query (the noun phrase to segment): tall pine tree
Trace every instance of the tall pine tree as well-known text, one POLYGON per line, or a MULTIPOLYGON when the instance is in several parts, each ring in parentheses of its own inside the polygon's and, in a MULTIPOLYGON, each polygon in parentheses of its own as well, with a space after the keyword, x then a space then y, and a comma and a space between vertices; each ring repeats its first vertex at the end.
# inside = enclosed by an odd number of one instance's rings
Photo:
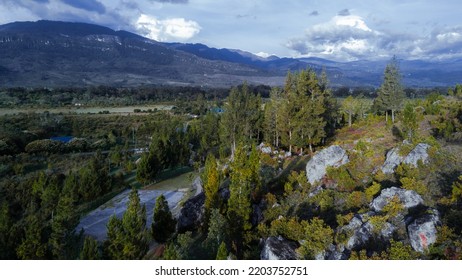
POLYGON ((233 157, 238 142, 250 143, 254 143, 259 137, 262 127, 262 122, 261 97, 254 95, 249 89, 246 83, 240 87, 236 87, 232 88, 224 106, 224 112, 220 123, 221 133, 220 137, 223 144, 230 146, 231 154, 233 157))
POLYGON ((219 175, 218 171, 217 162, 213 154, 209 154, 207 157, 204 170, 201 176, 201 178, 205 195, 205 221, 206 227, 210 217, 210 213, 212 209, 218 207, 218 201, 219 179, 219 175))
POLYGON ((401 75, 397 59, 395 55, 387 65, 384 71, 384 79, 378 91, 378 95, 374 102, 374 106, 377 110, 385 112, 387 121, 388 119, 388 112, 391 111, 392 123, 394 123, 395 117, 395 112, 401 110, 403 102, 405 95, 401 81, 401 75))
POLYGON ((237 255, 241 254, 243 249, 245 233, 251 229, 250 217, 252 212, 251 198, 251 194, 260 188, 259 167, 259 160, 256 149, 254 147, 249 158, 247 155, 247 151, 241 143, 236 150, 234 159, 231 165, 230 184, 229 188, 230 192, 230 196, 228 202, 228 210, 227 214, 230 223, 231 235, 235 245, 237 255))
POLYGON ((108 230, 108 237, 106 247, 108 256, 113 259, 141 259, 146 253, 148 249, 148 242, 146 226, 146 210, 145 205, 141 206, 137 190, 133 188, 130 194, 127 209, 120 220, 113 216, 110 219, 107 226, 108 230))
POLYGON ((168 241, 171 236, 175 231, 176 222, 172 215, 167 202, 163 194, 157 197, 153 215, 153 221, 151 227, 151 232, 153 237, 156 241, 164 243, 164 242, 168 241))

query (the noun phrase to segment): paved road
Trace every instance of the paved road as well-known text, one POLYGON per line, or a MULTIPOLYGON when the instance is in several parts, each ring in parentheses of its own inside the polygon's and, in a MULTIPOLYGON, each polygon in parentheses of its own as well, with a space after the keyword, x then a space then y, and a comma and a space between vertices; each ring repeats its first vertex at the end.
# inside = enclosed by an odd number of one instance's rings
MULTIPOLYGON (((113 199, 102 205, 82 218, 76 229, 77 234, 82 229, 84 229, 86 235, 90 235, 100 241, 106 240, 107 232, 106 225, 112 215, 116 215, 120 219, 126 210, 129 197, 130 190, 127 190, 122 193, 113 198, 113 199)), ((164 194, 168 202, 170 209, 174 209, 183 197, 185 192, 177 191, 142 190, 139 190, 140 202, 146 205, 147 219, 147 227, 150 228, 152 221, 154 207, 156 198, 161 194, 164 194)))

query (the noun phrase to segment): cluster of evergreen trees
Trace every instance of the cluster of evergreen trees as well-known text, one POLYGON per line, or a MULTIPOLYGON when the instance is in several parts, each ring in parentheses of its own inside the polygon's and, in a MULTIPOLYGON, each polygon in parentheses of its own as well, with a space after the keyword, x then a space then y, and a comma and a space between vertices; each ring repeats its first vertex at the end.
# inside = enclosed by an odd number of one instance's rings
POLYGON ((224 111, 221 121, 221 142, 233 155, 238 142, 242 142, 247 144, 265 140, 277 148, 287 148, 291 153, 295 146, 301 154, 304 148, 308 148, 313 152, 313 147, 319 144, 332 134, 339 121, 338 106, 328 87, 325 73, 319 79, 314 70, 309 69, 293 74, 288 72, 284 88, 272 88, 270 95, 270 100, 264 106, 262 111, 262 101, 259 95, 251 94, 245 84, 239 88, 233 88, 225 104, 224 111))
POLYGON ((265 139, 276 147, 287 147, 290 153, 296 146, 303 154, 303 149, 308 147, 312 153, 314 146, 320 144, 328 136, 332 134, 339 121, 338 106, 328 87, 327 80, 324 72, 319 79, 313 70, 305 70, 295 74, 288 74, 284 88, 281 90, 276 88, 272 90, 270 102, 266 105, 265 112, 265 139))
POLYGON ((162 171, 166 169, 187 165, 190 157, 189 136, 187 132, 187 128, 184 123, 180 122, 179 119, 175 119, 165 115, 164 119, 157 121, 152 135, 148 153, 144 153, 141 158, 137 168, 137 180, 144 183, 151 181, 162 171))
POLYGON ((12 178, 0 186, 0 249, 0 259, 72 259, 77 258, 80 250, 81 242, 80 235, 75 230, 82 212, 103 196, 113 190, 123 188, 123 184, 120 180, 110 176, 102 157, 99 153, 77 172, 68 174, 43 172, 27 179, 12 178))

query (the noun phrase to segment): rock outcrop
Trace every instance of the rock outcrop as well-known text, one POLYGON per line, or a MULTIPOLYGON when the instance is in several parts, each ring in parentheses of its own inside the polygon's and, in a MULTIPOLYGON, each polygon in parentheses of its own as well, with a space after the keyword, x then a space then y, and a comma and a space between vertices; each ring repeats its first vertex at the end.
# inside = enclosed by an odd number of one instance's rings
POLYGON ((399 147, 394 148, 387 152, 385 163, 382 165, 381 169, 384 174, 392 174, 397 166, 403 162, 404 163, 416 167, 419 160, 424 163, 428 163, 428 151, 429 145, 424 143, 419 143, 405 158, 399 154, 399 147))
POLYGON ((345 150, 339 146, 335 145, 322 150, 315 155, 313 157, 307 164, 306 169, 306 174, 308 182, 312 185, 319 181, 325 176, 327 171, 327 167, 339 167, 349 162, 348 156, 345 150))
POLYGON ((436 242, 437 238, 437 227, 440 223, 439 214, 437 210, 433 210, 433 213, 425 215, 416 219, 408 225, 408 234, 411 246, 415 251, 419 252, 423 252, 427 250, 430 245, 436 242))
POLYGON ((268 154, 272 154, 272 150, 271 147, 264 145, 266 144, 262 142, 261 144, 257 146, 257 149, 261 151, 263 153, 268 154))
POLYGON ((288 240, 280 236, 278 237, 268 237, 264 242, 263 248, 261 252, 260 256, 262 260, 293 260, 297 259, 297 255, 295 250, 296 250, 298 246, 296 242, 288 240))
POLYGON ((423 143, 419 143, 406 157, 403 161, 406 165, 407 164, 411 165, 415 167, 419 166, 417 164, 419 160, 423 163, 427 163, 428 161, 428 148, 430 148, 431 147, 427 144, 423 143))
MULTIPOLYGON (((374 211, 368 213, 359 215, 355 215, 348 225, 345 226, 340 229, 340 232, 346 233, 350 235, 345 245, 345 250, 357 250, 361 249, 368 244, 370 240, 374 235, 374 226, 368 221, 367 217, 375 215, 374 211)), ((391 238, 396 227, 387 221, 383 227, 377 235, 382 239, 387 240, 391 238)))
POLYGON ((197 228, 201 225, 204 215, 205 210, 204 206, 205 200, 205 195, 202 191, 200 194, 189 199, 185 202, 181 211, 178 218, 177 226, 177 230, 179 233, 183 233, 187 231, 193 230, 197 228))
POLYGON ((390 201, 393 197, 397 196, 403 205, 405 209, 412 208, 421 204, 423 204, 423 200, 421 196, 414 191, 410 190, 407 190, 395 187, 390 187, 392 188, 383 189, 378 197, 373 200, 370 205, 371 210, 376 212, 380 212, 390 201))
POLYGON ((383 165, 381 169, 384 174, 390 174, 394 173, 394 169, 403 161, 403 157, 399 155, 399 150, 398 148, 394 148, 387 152, 385 163, 383 165))
MULTIPOLYGON (((204 206, 205 204, 205 196, 204 192, 200 192, 199 194, 187 200, 184 204, 180 212, 178 217, 177 230, 179 233, 183 233, 187 231, 191 231, 199 228, 203 221, 205 210, 204 206)), ((230 193, 228 188, 222 187, 224 188, 220 188, 218 194, 221 200, 226 201, 229 199, 230 193)))

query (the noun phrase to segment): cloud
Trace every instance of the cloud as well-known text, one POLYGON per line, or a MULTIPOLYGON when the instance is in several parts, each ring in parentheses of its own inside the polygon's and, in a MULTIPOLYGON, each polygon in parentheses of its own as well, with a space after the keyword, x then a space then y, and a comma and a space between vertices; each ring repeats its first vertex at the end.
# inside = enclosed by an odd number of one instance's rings
POLYGON ((35 2, 43 4, 48 3, 49 3, 49 0, 32 0, 35 2))
POLYGON ((318 16, 319 14, 319 12, 315 10, 313 11, 308 15, 311 16, 318 16))
POLYGON ((143 14, 137 19, 136 25, 136 29, 145 36, 152 39, 159 41, 185 41, 192 38, 200 32, 201 28, 199 24, 195 21, 187 20, 183 18, 173 18, 162 20, 160 20, 154 17, 143 14))
POLYGON ((180 4, 186 4, 190 1, 188 0, 151 0, 151 1, 163 3, 180 4))
POLYGON ((398 33, 384 30, 380 31, 371 29, 362 17, 351 15, 347 16, 335 16, 330 21, 315 25, 306 29, 304 36, 290 39, 285 46, 296 52, 298 56, 307 57, 311 56, 327 58, 342 61, 349 61, 361 59, 376 60, 388 58, 394 55, 408 59, 422 59, 433 60, 462 57, 462 27, 443 28, 435 29, 428 35, 418 35, 414 33, 398 33))
POLYGON ((337 15, 340 16, 350 16, 351 14, 349 10, 350 9, 344 9, 340 11, 339 11, 337 15))
POLYGON ((305 36, 301 38, 297 38, 290 40, 286 46, 304 56, 314 56, 327 57, 342 60, 353 60, 366 57, 375 53, 376 48, 375 44, 370 44, 381 36, 379 32, 375 31, 368 27, 364 20, 360 16, 336 16, 328 22, 312 26, 305 31, 305 36))
POLYGON ((257 52, 259 53, 255 53, 255 55, 260 57, 263 58, 269 58, 269 57, 274 55, 275 54, 271 54, 264 52, 257 52))
POLYGON ((84 1, 76 0, 60 0, 64 3, 75 8, 76 8, 92 12, 96 12, 100 14, 105 14, 106 10, 105 6, 98 1, 96 0, 88 0, 84 1))

